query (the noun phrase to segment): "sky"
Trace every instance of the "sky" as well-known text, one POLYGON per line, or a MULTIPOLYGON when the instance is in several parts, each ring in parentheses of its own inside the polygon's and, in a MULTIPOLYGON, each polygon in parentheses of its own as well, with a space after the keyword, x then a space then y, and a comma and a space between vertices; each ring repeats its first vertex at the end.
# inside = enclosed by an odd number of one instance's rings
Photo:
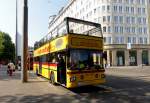
MULTIPOLYGON (((48 33, 48 20, 49 16, 57 14, 60 9, 66 4, 68 0, 28 0, 28 13, 29 11, 28 18, 28 44, 29 46, 33 46, 35 42, 36 41, 40 40, 43 37, 48 33)), ((0 31, 6 32, 7 33, 12 37, 12 41, 15 43, 16 25, 16 0, 0 0, 0 31)), ((23 0, 18 0, 18 34, 22 35, 23 10, 23 0)))

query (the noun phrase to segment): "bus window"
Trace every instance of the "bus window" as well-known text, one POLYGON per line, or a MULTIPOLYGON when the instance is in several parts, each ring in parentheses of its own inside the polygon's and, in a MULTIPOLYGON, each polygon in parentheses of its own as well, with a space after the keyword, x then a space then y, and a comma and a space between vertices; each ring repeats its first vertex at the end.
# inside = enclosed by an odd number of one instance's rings
POLYGON ((103 65, 103 53, 101 52, 102 53, 96 52, 98 53, 92 53, 93 57, 93 62, 96 67, 96 68, 100 66, 102 69, 103 65))
POLYGON ((102 52, 96 51, 89 51, 82 49, 84 50, 71 50, 70 53, 70 62, 69 60, 70 65, 67 66, 71 66, 67 68, 72 69, 86 69, 95 68, 93 67, 97 68, 101 68, 103 67, 103 63, 102 60, 103 62, 102 58, 103 60, 102 56, 102 52))

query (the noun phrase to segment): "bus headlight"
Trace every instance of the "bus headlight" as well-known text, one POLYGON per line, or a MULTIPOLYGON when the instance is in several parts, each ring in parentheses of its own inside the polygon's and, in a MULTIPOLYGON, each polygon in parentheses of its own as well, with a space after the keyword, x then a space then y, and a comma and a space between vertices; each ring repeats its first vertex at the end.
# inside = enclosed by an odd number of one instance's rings
POLYGON ((105 74, 101 74, 101 78, 105 78, 105 74))
POLYGON ((70 79, 70 82, 72 82, 76 81, 76 76, 72 76, 70 79))

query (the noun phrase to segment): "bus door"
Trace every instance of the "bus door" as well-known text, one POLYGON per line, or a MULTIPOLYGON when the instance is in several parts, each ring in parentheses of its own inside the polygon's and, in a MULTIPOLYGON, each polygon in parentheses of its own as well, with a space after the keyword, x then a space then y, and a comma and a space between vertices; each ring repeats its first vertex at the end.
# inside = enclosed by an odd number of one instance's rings
POLYGON ((57 70, 58 70, 57 74, 58 78, 57 76, 58 79, 58 82, 62 83, 60 84, 65 84, 66 86, 66 56, 62 53, 57 55, 58 57, 58 63, 57 70))
POLYGON ((43 56, 39 57, 39 74, 42 74, 42 57, 43 56))

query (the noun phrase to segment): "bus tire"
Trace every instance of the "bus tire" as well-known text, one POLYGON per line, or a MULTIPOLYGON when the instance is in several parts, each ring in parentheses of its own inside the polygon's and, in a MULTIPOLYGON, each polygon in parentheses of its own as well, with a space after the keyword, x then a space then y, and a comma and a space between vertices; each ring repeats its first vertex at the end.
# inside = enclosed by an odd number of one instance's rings
POLYGON ((53 83, 51 84, 56 85, 55 80, 54 73, 52 72, 50 76, 50 83, 53 83))

